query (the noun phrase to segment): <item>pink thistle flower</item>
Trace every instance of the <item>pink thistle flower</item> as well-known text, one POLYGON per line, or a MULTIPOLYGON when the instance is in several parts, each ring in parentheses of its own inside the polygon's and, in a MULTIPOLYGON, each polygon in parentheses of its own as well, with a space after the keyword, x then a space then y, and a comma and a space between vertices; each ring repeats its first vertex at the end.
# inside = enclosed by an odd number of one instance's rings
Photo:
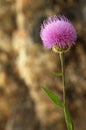
POLYGON ((55 16, 57 15, 47 18, 49 19, 44 20, 43 24, 41 26, 40 36, 43 42, 43 45, 48 48, 58 47, 58 48, 62 49, 69 48, 73 45, 74 45, 77 38, 77 35, 76 30, 71 22, 64 16, 55 16))

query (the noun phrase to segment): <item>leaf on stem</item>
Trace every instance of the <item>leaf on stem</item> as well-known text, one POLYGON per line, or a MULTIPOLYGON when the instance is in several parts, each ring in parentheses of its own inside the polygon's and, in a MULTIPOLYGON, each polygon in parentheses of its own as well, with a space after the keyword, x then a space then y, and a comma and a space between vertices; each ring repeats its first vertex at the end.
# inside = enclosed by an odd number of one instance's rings
POLYGON ((58 77, 62 76, 62 73, 60 72, 55 72, 57 73, 54 72, 53 74, 58 77))
POLYGON ((64 108, 62 103, 56 94, 55 94, 46 88, 44 87, 41 88, 44 90, 44 91, 48 96, 54 103, 55 104, 61 108, 64 108))
POLYGON ((70 114, 66 107, 64 107, 64 110, 66 122, 68 130, 74 130, 74 127, 73 122, 71 118, 70 114))

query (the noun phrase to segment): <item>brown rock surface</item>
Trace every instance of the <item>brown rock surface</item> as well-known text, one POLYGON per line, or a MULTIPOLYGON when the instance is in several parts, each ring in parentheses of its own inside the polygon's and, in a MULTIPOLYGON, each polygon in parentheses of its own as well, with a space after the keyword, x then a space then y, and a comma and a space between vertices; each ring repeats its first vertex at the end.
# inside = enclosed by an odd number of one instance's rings
POLYGON ((17 129, 19 128, 20 130, 23 129, 33 129, 37 126, 37 122, 38 122, 36 118, 35 117, 34 103, 30 96, 29 95, 29 90, 27 86, 24 82, 18 75, 17 68, 16 70, 15 63, 15 54, 11 46, 10 41, 12 41, 7 39, 11 39, 6 35, 3 34, 3 32, 1 36, 0 34, 0 129, 3 130, 12 130, 17 129), (34 120, 34 122, 31 121, 34 120), (24 121, 24 126, 23 124, 24 121))

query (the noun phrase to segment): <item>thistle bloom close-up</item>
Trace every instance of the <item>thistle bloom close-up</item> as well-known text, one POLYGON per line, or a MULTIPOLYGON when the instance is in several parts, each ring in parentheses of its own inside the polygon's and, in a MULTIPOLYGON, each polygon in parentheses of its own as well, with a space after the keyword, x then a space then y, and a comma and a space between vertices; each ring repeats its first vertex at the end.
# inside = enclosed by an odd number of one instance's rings
POLYGON ((76 30, 71 22, 64 16, 58 16, 54 15, 54 16, 47 18, 49 19, 44 20, 43 24, 41 26, 40 36, 42 40, 45 47, 50 48, 56 47, 65 50, 63 49, 70 48, 74 43, 75 45, 76 38, 77 40, 77 35, 76 30))
POLYGON ((63 109, 66 123, 67 127, 68 130, 74 130, 74 126, 73 121, 71 117, 70 113, 67 106, 66 91, 65 72, 65 57, 64 52, 70 49, 71 46, 75 44, 77 38, 77 34, 76 30, 71 22, 64 16, 58 16, 54 15, 54 16, 47 18, 49 19, 44 20, 43 24, 41 26, 40 36, 42 40, 45 47, 48 48, 52 48, 54 52, 58 53, 60 54, 61 66, 62 69, 60 73, 55 73, 56 76, 62 76, 63 92, 63 103, 56 94, 52 93, 52 91, 50 91, 44 87, 43 88, 43 89, 47 94, 52 101, 58 106, 62 109, 63 109))

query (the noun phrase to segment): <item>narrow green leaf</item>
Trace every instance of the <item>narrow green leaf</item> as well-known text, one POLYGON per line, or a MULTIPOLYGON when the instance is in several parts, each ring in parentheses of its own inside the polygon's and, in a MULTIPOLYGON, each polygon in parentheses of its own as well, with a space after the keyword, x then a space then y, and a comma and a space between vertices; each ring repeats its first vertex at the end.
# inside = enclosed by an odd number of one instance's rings
POLYGON ((46 88, 44 87, 41 88, 44 90, 44 91, 48 96, 54 103, 55 104, 61 108, 64 108, 63 105, 57 95, 52 92, 46 88))
POLYGON ((66 122, 68 130, 74 130, 74 127, 73 122, 71 118, 70 114, 66 107, 64 107, 64 110, 66 122))
POLYGON ((58 77, 62 76, 62 73, 58 72, 54 73, 54 75, 58 77))

